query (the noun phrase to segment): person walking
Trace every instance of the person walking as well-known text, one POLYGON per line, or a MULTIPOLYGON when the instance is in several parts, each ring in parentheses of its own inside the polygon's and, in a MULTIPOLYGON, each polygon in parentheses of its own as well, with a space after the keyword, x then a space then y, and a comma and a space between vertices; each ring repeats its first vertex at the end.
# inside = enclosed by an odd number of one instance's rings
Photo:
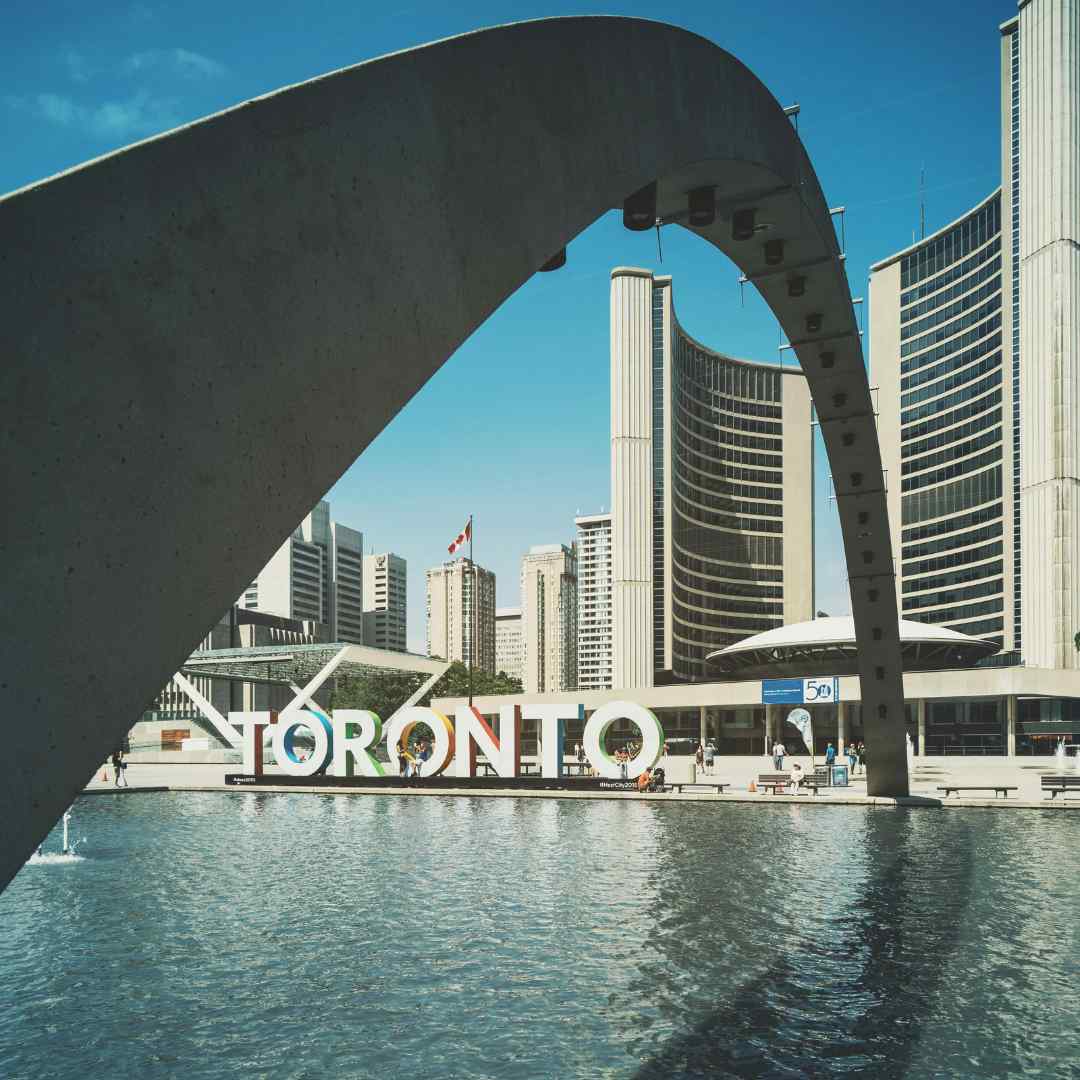
POLYGON ((774 771, 779 772, 783 771, 783 764, 786 753, 786 748, 780 739, 773 743, 772 751, 773 755, 774 771))
POLYGON ((699 774, 704 772, 704 747, 700 741, 697 745, 695 752, 695 762, 696 770, 699 774))
POLYGON ((126 765, 123 761, 123 750, 118 748, 113 751, 111 759, 114 771, 114 785, 117 787, 129 787, 125 774, 126 765))
POLYGON ((846 746, 846 755, 848 760, 850 772, 853 777, 855 775, 856 759, 856 744, 853 742, 849 742, 846 746))
POLYGON ((857 752, 858 763, 863 775, 865 775, 866 769, 866 752, 864 743, 861 740, 858 745, 857 752))
POLYGON ((704 758, 705 772, 711 776, 714 770, 715 748, 711 742, 707 742, 704 751, 704 758))
POLYGON ((836 750, 831 740, 827 745, 825 753, 825 761, 827 766, 831 767, 836 762, 836 750))
POLYGON ((617 759, 620 769, 620 775, 622 780, 628 780, 628 768, 629 756, 627 750, 624 748, 617 753, 617 759))

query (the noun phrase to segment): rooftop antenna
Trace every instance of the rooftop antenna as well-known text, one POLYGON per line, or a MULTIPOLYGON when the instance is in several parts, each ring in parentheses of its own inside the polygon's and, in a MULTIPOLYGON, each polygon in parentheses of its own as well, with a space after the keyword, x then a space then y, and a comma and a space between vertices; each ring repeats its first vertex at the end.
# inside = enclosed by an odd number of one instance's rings
POLYGON ((925 166, 920 171, 920 240, 925 239, 925 166))

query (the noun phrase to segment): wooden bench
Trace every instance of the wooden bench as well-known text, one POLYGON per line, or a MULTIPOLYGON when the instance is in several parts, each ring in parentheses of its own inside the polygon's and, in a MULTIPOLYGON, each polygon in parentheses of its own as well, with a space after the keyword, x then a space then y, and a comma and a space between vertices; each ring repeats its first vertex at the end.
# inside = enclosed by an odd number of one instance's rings
POLYGON ((999 791, 1005 799, 1008 797, 1007 792, 1019 790, 1017 786, 997 785, 939 785, 936 789, 944 792, 946 797, 952 792, 959 793, 965 791, 984 791, 991 790, 995 792, 995 797, 999 791))
POLYGON ((1057 794, 1080 789, 1080 775, 1073 776, 1050 775, 1041 777, 1041 786, 1043 791, 1050 791, 1053 800, 1057 794))
POLYGON ((759 774, 757 781, 757 785, 758 790, 771 787, 774 795, 791 784, 791 777, 789 773, 768 773, 766 774, 759 774))
POLYGON ((701 781, 697 780, 692 782, 676 782, 666 786, 673 791, 681 794, 687 789, 703 788, 704 789, 714 789, 716 794, 723 794, 726 787, 731 786, 729 782, 722 782, 701 781))

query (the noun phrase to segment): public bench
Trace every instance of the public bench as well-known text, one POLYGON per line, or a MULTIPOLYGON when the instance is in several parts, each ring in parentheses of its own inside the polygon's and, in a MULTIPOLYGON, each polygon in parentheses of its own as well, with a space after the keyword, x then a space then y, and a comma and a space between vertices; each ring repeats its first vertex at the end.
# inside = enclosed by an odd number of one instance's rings
POLYGON ((995 792, 995 797, 999 791, 1005 799, 1008 797, 1008 792, 1018 790, 1017 786, 997 785, 990 784, 988 785, 939 785, 936 789, 944 792, 946 797, 952 792, 959 794, 960 792, 969 791, 986 791, 991 790, 995 792))
MULTIPOLYGON (((773 795, 782 793, 793 784, 791 773, 769 773, 767 774, 759 774, 757 781, 758 790, 771 789, 773 795)), ((810 790, 816 796, 820 788, 830 786, 827 774, 823 772, 817 772, 803 776, 797 790, 810 790)))
POLYGON ((1041 782, 1042 791, 1051 791, 1051 798, 1054 799, 1058 793, 1080 790, 1080 776, 1047 775, 1042 777, 1041 782))
POLYGON ((732 785, 728 782, 717 782, 696 780, 694 781, 678 782, 665 785, 673 791, 680 794, 689 789, 713 789, 717 795, 723 794, 725 788, 732 785))

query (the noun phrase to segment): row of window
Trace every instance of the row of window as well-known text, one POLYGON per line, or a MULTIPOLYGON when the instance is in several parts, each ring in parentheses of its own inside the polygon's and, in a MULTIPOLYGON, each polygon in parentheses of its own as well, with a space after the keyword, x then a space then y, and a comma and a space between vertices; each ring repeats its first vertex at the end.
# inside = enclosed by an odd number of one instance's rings
POLYGON ((1001 296, 998 292, 992 299, 977 309, 930 333, 919 338, 907 341, 901 345, 901 357, 907 357, 919 353, 919 359, 926 362, 928 357, 936 357, 937 347, 932 354, 922 352, 934 346, 951 351, 983 336, 1000 324, 1000 313, 995 324, 978 325, 1000 312, 1001 296), (967 331, 958 340, 952 340, 963 331, 967 331), (942 342, 948 342, 947 346, 941 346, 942 342))
MULTIPOLYGON (((724 578, 753 581, 783 583, 783 570, 764 566, 748 566, 744 561, 736 561, 711 552, 706 553, 700 548, 693 550, 680 544, 680 537, 677 533, 673 538, 674 560, 676 564, 692 572, 707 575, 716 575, 724 578)), ((771 538, 759 538, 776 545, 776 550, 766 552, 771 557, 757 561, 775 566, 782 566, 782 542, 771 538)))
POLYGON ((915 542, 970 528, 990 521, 1002 515, 1002 507, 1000 502, 995 502, 978 509, 955 517, 948 518, 925 525, 902 530, 902 543, 915 542))
POLYGON ((780 618, 783 614, 783 602, 737 600, 692 594, 676 585, 671 589, 677 615, 689 621, 697 621, 700 616, 710 612, 780 618))
POLYGON ((678 377, 678 384, 683 393, 700 404, 719 411, 748 416, 755 416, 770 419, 780 419, 782 414, 781 405, 752 400, 743 400, 716 393, 701 385, 676 366, 675 372, 678 377))
POLYGON ((996 333, 981 347, 971 350, 973 357, 983 353, 982 359, 934 383, 903 394, 901 401, 904 409, 919 403, 968 385, 990 371, 999 369, 1001 361, 1000 347, 1000 333, 996 333))
POLYGON ((1003 544, 999 541, 982 547, 955 552, 917 562, 903 563, 903 572, 905 576, 939 571, 975 563, 1002 555, 1003 544))
POLYGON ((986 378, 974 383, 970 383, 947 395, 901 413, 901 424, 905 424, 941 413, 981 396, 991 389, 1000 385, 1002 378, 999 364, 986 378))
POLYGON ((783 586, 776 584, 768 584, 733 582, 714 576, 702 576, 692 572, 682 566, 677 557, 673 561, 673 581, 693 591, 709 595, 720 595, 744 597, 766 600, 772 599, 779 600, 783 598, 783 586))
MULTIPOLYGON (((783 536, 767 536, 721 531, 692 523, 676 514, 673 539, 683 553, 716 562, 741 564, 755 568, 746 575, 748 579, 769 580, 768 572, 759 567, 783 567, 783 536)), ((737 575, 725 568, 724 573, 733 577, 737 575)), ((774 580, 783 580, 779 573, 774 580)), ((686 565, 691 565, 689 561, 683 560, 686 565)))
POLYGON ((993 462, 1000 461, 1002 454, 1002 447, 998 445, 989 450, 976 456, 944 466, 931 472, 923 473, 902 481, 902 491, 906 492, 920 488, 944 482, 982 469, 993 462))
POLYGON ((903 581, 902 592, 906 594, 928 590, 940 590, 981 580, 988 577, 1001 577, 1003 572, 1003 561, 999 561, 978 566, 970 566, 931 578, 923 578, 903 581))
POLYGON ((703 460, 677 440, 673 447, 676 459, 680 467, 691 469, 700 475, 735 481, 745 481, 750 483, 782 485, 781 458, 775 457, 770 459, 774 467, 772 470, 759 470, 726 463, 710 457, 703 460))
POLYGON ((995 236, 991 243, 981 249, 961 263, 955 265, 937 277, 901 294, 900 303, 904 307, 931 295, 947 285, 965 276, 978 266, 1000 253, 1001 247, 1001 236, 995 236))
MULTIPOLYGON (((901 312, 901 323, 907 323, 956 299, 987 280, 1000 271, 1001 265, 1000 255, 991 262, 983 265, 976 273, 959 281, 943 291, 932 296, 926 293, 929 298, 903 308, 901 312)), ((995 246, 996 251, 1000 251, 1000 239, 995 246)), ((979 263, 985 261, 980 257, 976 257, 979 263)))
POLYGON ((943 604, 952 604, 985 596, 990 596, 1003 592, 1003 578, 995 577, 966 587, 917 595, 903 600, 903 610, 905 615, 911 611, 937 606, 943 604))
POLYGON ((675 421, 684 431, 705 440, 705 445, 711 448, 718 446, 725 447, 738 447, 761 451, 769 451, 777 453, 782 452, 782 440, 778 438, 771 438, 748 435, 728 431, 686 415, 682 410, 675 409, 675 421))
POLYGON ((970 418, 993 409, 1001 404, 1002 397, 1000 388, 995 390, 984 398, 969 402, 946 413, 940 413, 932 418, 902 429, 901 438, 904 443, 920 438, 933 432, 949 428, 970 418))
POLYGON ((783 520, 735 517, 717 513, 699 507, 687 501, 679 492, 674 492, 672 501, 675 509, 690 524, 741 532, 774 533, 783 533, 783 520))
POLYGON ((688 376, 704 387, 714 392, 742 398, 776 402, 781 400, 780 372, 765 367, 738 363, 705 351, 685 336, 677 325, 674 337, 674 361, 679 372, 688 376))
POLYGON ((973 604, 961 605, 948 609, 926 613, 919 613, 926 619, 932 618, 935 623, 942 623, 985 616, 1002 612, 1003 608, 1003 598, 999 596, 992 599, 973 604))
POLYGON ((681 455, 677 460, 675 475, 682 478, 695 489, 708 491, 734 498, 782 500, 782 490, 780 486, 770 487, 735 483, 729 480, 717 478, 698 469, 694 463, 682 461, 681 455))
POLYGON ((718 429, 723 428, 777 436, 782 435, 782 425, 778 421, 745 416, 737 414, 731 414, 718 410, 710 404, 704 404, 695 401, 686 394, 682 386, 678 386, 674 404, 685 415, 693 416, 718 429))
MULTIPOLYGON (((719 465, 738 464, 782 469, 782 459, 779 454, 769 454, 723 446, 725 458, 716 457, 717 443, 704 443, 695 435, 681 430, 681 425, 677 423, 672 428, 676 446, 705 462, 714 462, 719 465)), ((656 441, 654 436, 654 458, 656 455, 656 441)))
POLYGON ((1000 232, 1000 195, 996 197, 942 235, 921 245, 918 249, 903 258, 901 269, 901 288, 907 288, 935 275, 951 264, 963 258, 1000 232))
POLYGON ((719 496, 687 484, 685 478, 677 475, 674 479, 673 489, 682 500, 696 508, 705 511, 713 511, 736 515, 754 515, 768 517, 781 517, 783 509, 781 502, 760 503, 756 502, 744 502, 725 496, 719 496))
POLYGON ((782 625, 782 619, 740 617, 727 618, 723 627, 715 626, 715 617, 702 615, 700 619, 674 617, 673 622, 673 639, 689 645, 698 643, 716 648, 722 648, 736 640, 761 632, 775 629, 782 625))
MULTIPOLYGON (((904 341, 970 311, 974 305, 981 304, 997 293, 997 305, 985 305, 984 310, 986 314, 1000 307, 1000 281, 995 279, 985 283, 973 292, 918 320, 902 327, 900 340, 904 341)), ((950 337, 953 333, 944 333, 944 337, 950 337)), ((962 329, 962 325, 956 324, 957 330, 962 329)))
POLYGON ((955 533, 949 536, 932 540, 922 544, 904 548, 902 558, 908 560, 959 548, 986 541, 1002 535, 1002 521, 998 521, 963 533, 955 533))
POLYGON ((902 447, 902 458, 915 457, 978 433, 995 424, 1000 423, 1000 410, 990 410, 975 419, 917 442, 905 441, 902 447))
POLYGON ((994 347, 985 336, 999 329, 1001 321, 1000 314, 996 314, 982 325, 941 346, 902 363, 901 390, 908 390, 932 381, 990 352, 994 347))
MULTIPOLYGON (((914 473, 960 459, 999 442, 1001 437, 1001 428, 999 426, 963 442, 951 445, 943 449, 916 459, 905 461, 902 465, 902 475, 914 473)), ((920 483, 912 485, 917 487, 925 485, 920 483)), ((939 477, 939 479, 951 479, 951 477, 939 477)), ((971 471, 965 468, 963 472, 971 471)))
POLYGON ((1000 617, 968 624, 955 625, 946 628, 972 636, 989 636, 993 634, 1003 632, 1003 618, 1000 617))

